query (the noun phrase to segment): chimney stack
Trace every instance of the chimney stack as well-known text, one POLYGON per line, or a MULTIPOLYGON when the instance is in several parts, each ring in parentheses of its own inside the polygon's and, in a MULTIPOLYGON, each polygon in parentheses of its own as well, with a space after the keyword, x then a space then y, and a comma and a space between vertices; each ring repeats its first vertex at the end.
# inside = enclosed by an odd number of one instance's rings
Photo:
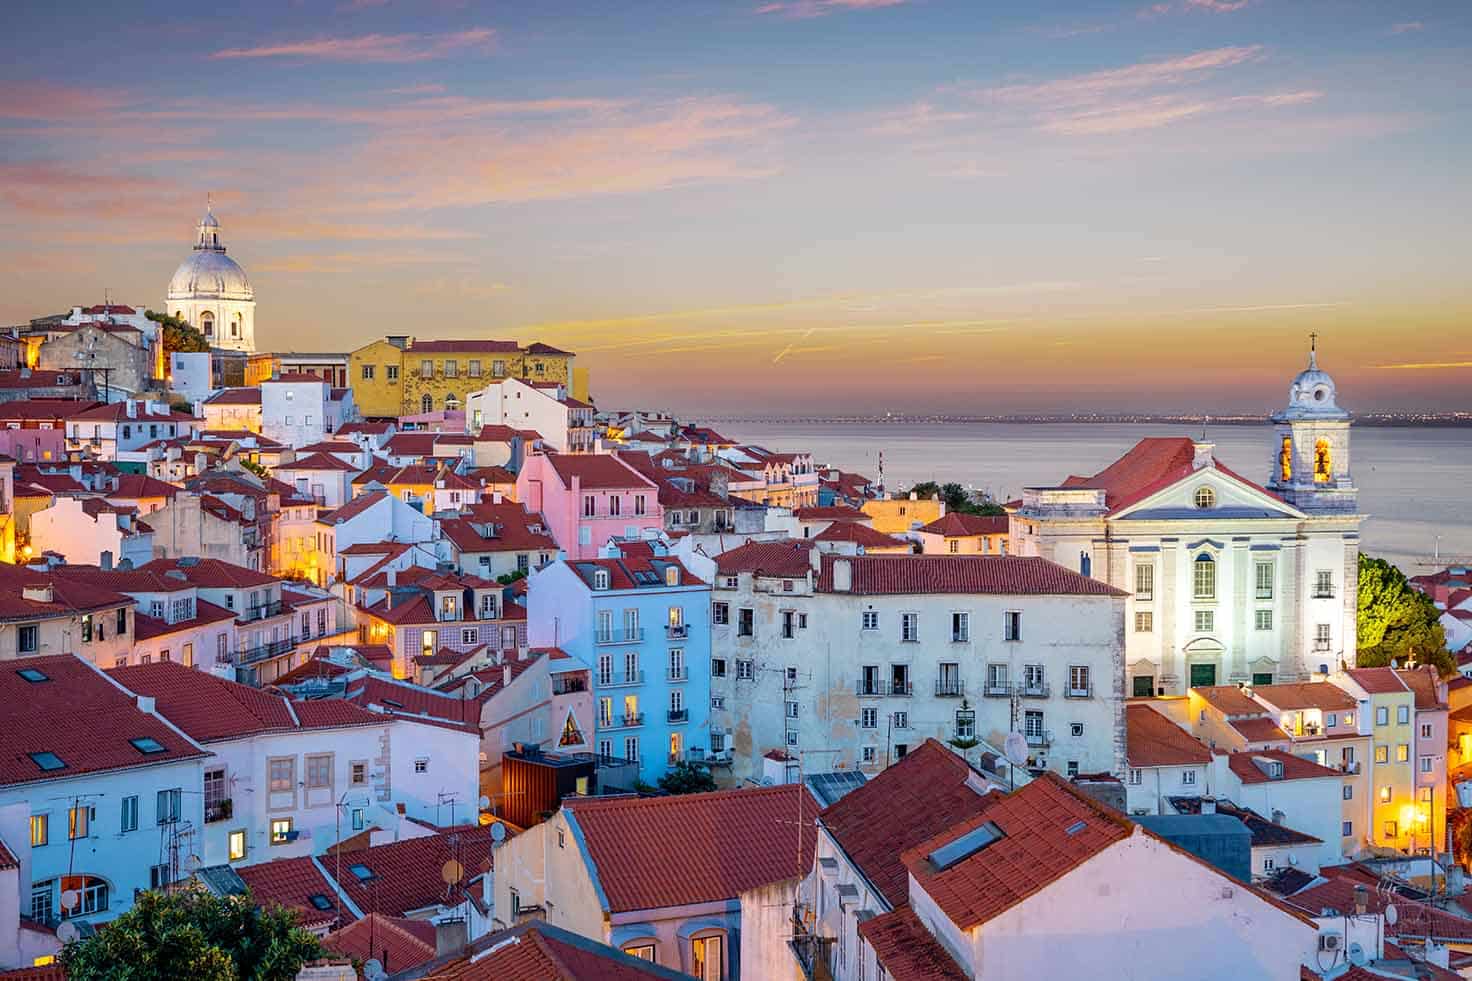
POLYGON ((1194 471, 1212 466, 1214 443, 1204 439, 1193 441, 1194 455, 1192 467, 1194 471))

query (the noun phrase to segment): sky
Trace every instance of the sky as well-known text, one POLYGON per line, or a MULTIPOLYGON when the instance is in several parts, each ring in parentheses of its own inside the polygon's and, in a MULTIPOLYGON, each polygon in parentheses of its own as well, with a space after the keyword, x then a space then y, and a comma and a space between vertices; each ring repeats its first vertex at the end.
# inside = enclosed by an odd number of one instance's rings
POLYGON ((0 69, 0 324, 103 300, 158 307, 210 193, 227 245, 257 290, 256 337, 261 349, 348 351, 386 333, 544 341, 576 352, 601 407, 644 406, 714 414, 929 412, 1269 411, 1283 404, 1312 332, 1351 409, 1472 409, 1472 4, 1463 0, 1164 0, 1157 2, 953 0, 653 0, 478 3, 449 0, 266 0, 236 4, 7 3, 7 57, 0 69))

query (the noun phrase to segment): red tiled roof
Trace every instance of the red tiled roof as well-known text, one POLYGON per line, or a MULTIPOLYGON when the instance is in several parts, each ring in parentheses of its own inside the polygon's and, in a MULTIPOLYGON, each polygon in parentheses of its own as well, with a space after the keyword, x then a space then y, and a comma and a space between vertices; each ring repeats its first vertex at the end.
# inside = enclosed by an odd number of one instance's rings
POLYGON ((1131 836, 1133 826, 1127 819, 1086 796, 1051 772, 1046 772, 1012 794, 991 794, 978 814, 903 852, 902 861, 919 885, 949 919, 963 931, 979 926, 1040 891, 1114 844, 1131 836), (995 824, 1003 835, 992 844, 941 869, 929 859, 934 851, 985 824, 995 824))
POLYGON ((380 435, 386 433, 392 428, 392 424, 388 422, 359 421, 342 424, 336 431, 336 435, 348 435, 360 433, 371 435, 380 435))
POLYGON ((1238 685, 1217 685, 1211 686, 1194 687, 1189 690, 1213 707, 1229 716, 1256 716, 1265 715, 1267 711, 1263 706, 1250 697, 1238 685))
POLYGON ((558 549, 554 539, 543 528, 540 515, 528 514, 520 504, 505 502, 501 505, 487 504, 471 506, 469 518, 446 518, 439 521, 441 532, 461 553, 468 553, 540 550, 554 552, 558 549), (484 529, 492 532, 489 536, 481 534, 484 529))
POLYGON ((979 812, 983 799, 976 775, 961 757, 930 738, 903 758, 822 811, 819 820, 840 847, 892 907, 906 903, 908 895, 908 875, 900 859, 901 851, 979 812))
POLYGON ((1256 686, 1252 689, 1255 695, 1279 710, 1287 711, 1314 708, 1326 710, 1352 710, 1358 705, 1354 698, 1335 685, 1325 682, 1298 682, 1256 686))
POLYGON ((482 938, 473 945, 468 956, 453 960, 424 975, 424 981, 639 981, 688 979, 689 975, 639 959, 608 946, 539 921, 534 921, 482 938))
POLYGON ((907 542, 875 530, 868 525, 850 521, 835 521, 811 539, 815 542, 850 542, 866 548, 891 548, 908 546, 907 542))
POLYGON ((941 517, 920 528, 920 532, 952 537, 1005 534, 1010 530, 1010 515, 987 516, 955 512, 949 512, 941 517))
POLYGON ((282 372, 274 377, 264 380, 261 384, 274 383, 326 383, 322 376, 307 372, 282 372))
MULTIPOLYGON (((458 905, 462 890, 475 878, 490 870, 492 859, 490 834, 478 827, 464 826, 439 833, 358 850, 344 850, 341 887, 364 914, 375 911, 398 916, 440 904, 458 905), (451 859, 458 861, 464 871, 463 879, 451 889, 442 878, 442 868, 451 859), (373 878, 366 882, 349 868, 355 865, 366 866, 373 878)), ((328 850, 329 858, 322 859, 325 864, 336 863, 336 851, 328 850)))
POLYGON ((19 868, 19 861, 3 840, 0 840, 0 871, 5 871, 19 868))
POLYGON ((1287 742, 1289 737, 1271 718, 1265 716, 1232 720, 1228 723, 1249 742, 1287 742))
POLYGON ((390 715, 446 723, 454 727, 478 731, 482 699, 463 699, 438 692, 408 682, 389 680, 371 674, 351 683, 345 698, 360 706, 373 706, 376 710, 390 715))
POLYGON ((405 355, 433 353, 516 353, 522 350, 516 341, 484 339, 464 340, 415 340, 405 349, 405 355))
POLYGON ((858 509, 841 505, 799 507, 794 510, 794 516, 801 521, 817 521, 821 520, 871 522, 873 517, 858 509))
POLYGON ((233 611, 213 604, 201 599, 195 599, 196 615, 189 619, 172 623, 138 612, 134 613, 134 634, 136 642, 162 636, 196 630, 201 627, 227 620, 233 620, 237 614, 233 611))
POLYGON ((205 588, 226 588, 257 587, 279 582, 280 578, 216 559, 173 558, 159 558, 137 567, 141 570, 165 574, 171 570, 178 570, 183 572, 191 584, 205 588))
POLYGON ((242 387, 240 388, 226 388, 205 400, 204 405, 261 405, 261 393, 259 387, 242 387))
POLYGON ((1276 761, 1282 764, 1282 780, 1309 779, 1328 777, 1342 778, 1343 774, 1337 770, 1331 769, 1281 750, 1261 750, 1232 753, 1228 759, 1228 766, 1244 784, 1266 783, 1272 779, 1254 763, 1253 759, 1264 759, 1276 761))
POLYGON ((654 483, 615 455, 607 454, 564 454, 548 453, 546 459, 564 486, 569 487, 574 476, 579 477, 582 489, 614 489, 654 487, 654 483))
POLYGON ((1126 705, 1126 754, 1128 765, 1132 768, 1203 765, 1211 762, 1211 754, 1205 745, 1149 705, 1137 703, 1126 705))
POLYGON ((1345 673, 1369 694, 1388 694, 1404 692, 1410 690, 1396 670, 1389 667, 1373 667, 1348 669, 1345 673))
POLYGON ((434 959, 436 955, 436 927, 431 921, 402 918, 378 913, 369 914, 324 937, 322 943, 325 948, 363 963, 376 958, 391 972, 405 971, 434 959))
POLYGON ((817 587, 818 592, 833 592, 833 569, 837 562, 849 562, 852 572, 850 593, 857 595, 913 594, 1090 595, 1123 597, 1127 594, 1105 583, 1081 575, 1041 557, 975 555, 961 556, 939 555, 883 555, 851 557, 824 555, 817 587))
MULTIPOLYGON (((1150 437, 1143 439, 1107 468, 1091 477, 1069 477, 1062 486, 1105 490, 1106 507, 1112 512, 1119 511, 1165 488, 1194 472, 1195 447, 1193 440, 1187 437, 1150 437)), ((1213 459, 1213 468, 1237 481, 1271 497, 1277 496, 1213 459)))
POLYGON ((0 564, 0 621, 43 619, 109 609, 120 606, 133 606, 132 598, 95 586, 85 586, 75 581, 47 572, 34 570, 27 567, 0 564), (26 598, 25 590, 31 587, 50 587, 52 600, 26 598))
POLYGON ((82 565, 58 565, 51 570, 56 577, 95 587, 100 587, 120 593, 165 592, 176 592, 196 588, 183 574, 171 575, 137 569, 131 570, 118 569, 104 570, 96 566, 82 565))
POLYGON ((1314 917, 1323 916, 1326 909, 1331 909, 1342 915, 1353 915, 1356 899, 1355 885, 1366 885, 1365 896, 1370 914, 1379 914, 1392 902, 1397 908, 1396 924, 1383 923, 1386 937, 1425 937, 1428 933, 1438 941, 1472 942, 1472 919, 1444 911, 1402 895, 1394 894, 1386 895, 1377 889, 1375 878, 1358 876, 1353 868, 1335 867, 1322 868, 1319 874, 1327 880, 1282 898, 1283 902, 1314 917))
POLYGON ((357 473, 358 468, 346 462, 339 457, 330 453, 316 452, 296 459, 290 463, 283 463, 278 467, 278 471, 292 471, 296 470, 311 471, 333 471, 357 473))
POLYGON ((171 661, 110 669, 109 675, 131 690, 155 698, 159 713, 196 740, 203 742, 232 739, 264 732, 357 725, 382 725, 383 716, 339 700, 290 704, 286 698, 250 686, 228 681, 171 661))
POLYGON ((251 890, 251 897, 260 906, 269 908, 277 906, 300 912, 302 919, 301 925, 306 928, 318 928, 338 922, 349 922, 356 918, 350 908, 343 904, 327 878, 308 856, 276 860, 237 868, 236 872, 251 890), (328 910, 320 910, 311 901, 312 896, 323 896, 333 907, 328 910))
POLYGON ((669 568, 677 571, 676 586, 703 585, 703 581, 686 569, 677 557, 670 555, 654 555, 646 543, 626 542, 620 545, 620 558, 608 558, 567 560, 568 567, 590 587, 594 584, 594 570, 601 569, 608 572, 609 588, 615 590, 665 587, 669 585, 665 577, 669 568), (639 582, 636 577, 638 573, 654 574, 654 581, 639 582))
POLYGON ((583 846, 594 867, 610 913, 658 908, 734 899, 749 888, 804 876, 811 867, 815 838, 812 822, 819 807, 803 784, 784 785, 655 798, 580 798, 564 801, 564 811, 580 830, 583 846), (803 824, 796 825, 800 808, 803 824))
POLYGON ((1434 666, 1424 665, 1419 667, 1401 669, 1398 673, 1403 683, 1414 692, 1415 700, 1415 708, 1419 711, 1429 711, 1447 708, 1447 703, 1438 697, 1438 675, 1434 666))
POLYGON ((904 905, 860 923, 857 930, 874 951, 880 967, 895 981, 966 981, 967 977, 947 951, 921 922, 910 906, 904 905))
POLYGON ((317 520, 322 523, 329 524, 337 524, 350 519, 366 511, 389 496, 385 490, 375 490, 360 494, 338 508, 319 514, 317 520))
POLYGON ((432 454, 435 442, 439 434, 431 432, 411 431, 407 432, 397 432, 384 444, 383 451, 393 456, 427 456, 432 454))
POLYGON ((0 669, 0 703, 6 707, 0 729, 0 785, 23 784, 41 780, 198 758, 207 754, 154 715, 139 710, 135 697, 85 661, 72 655, 26 657, 6 662, 0 669), (53 753, 64 766, 46 770, 30 754, 53 753), (149 737, 164 748, 161 752, 145 753, 129 741, 149 737), (22 670, 38 670, 47 678, 33 683, 20 676, 22 670))
POLYGON ((115 489, 104 489, 104 496, 111 498, 139 499, 150 498, 171 498, 179 492, 180 487, 144 474, 123 474, 115 478, 117 485, 115 489))
POLYGON ((810 540, 782 540, 769 542, 750 542, 722 553, 716 557, 718 574, 726 576, 749 572, 759 576, 790 578, 805 577, 811 568, 809 553, 813 546, 810 540))
MULTIPOLYGON (((0 418, 19 420, 42 420, 57 421, 71 418, 83 411, 101 404, 97 402, 58 397, 22 399, 0 404, 0 418)), ((35 372, 30 379, 20 379, 18 372, 0 372, 0 387, 26 387, 34 384, 35 372), (6 383, 19 382, 19 385, 6 383)))

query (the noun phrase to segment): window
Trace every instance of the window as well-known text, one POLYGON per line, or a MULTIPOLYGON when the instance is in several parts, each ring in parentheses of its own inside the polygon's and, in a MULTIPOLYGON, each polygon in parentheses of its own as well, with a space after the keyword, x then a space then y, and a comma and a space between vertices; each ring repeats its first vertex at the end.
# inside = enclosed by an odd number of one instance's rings
POLYGON ((1212 488, 1203 486, 1197 489, 1194 496, 1194 500, 1195 506, 1199 509, 1209 509, 1214 507, 1216 503, 1216 496, 1215 492, 1212 488))
POLYGON ((230 861, 242 861, 246 856, 247 842, 246 831, 242 829, 230 831, 228 838, 228 856, 230 861))
POLYGON ((420 368, 420 377, 432 377, 434 373, 434 361, 427 359, 421 361, 420 368))
POLYGON ((948 540, 948 551, 952 554, 958 553, 959 549, 959 541, 955 539, 948 540))
POLYGON ((1082 665, 1074 665, 1069 667, 1069 695, 1076 697, 1087 697, 1091 692, 1091 686, 1090 667, 1082 665))
POLYGON ((433 412, 434 403, 433 398, 430 394, 426 393, 421 398, 421 412, 426 413, 433 412))
POLYGON ((271 793, 289 793, 294 792, 294 773, 295 759, 290 757, 273 758, 268 761, 268 788, 271 793))
POLYGON ((1333 572, 1329 570, 1317 570, 1315 573, 1314 598, 1333 598, 1334 592, 1333 572))
POLYGON ((749 660, 736 660, 736 676, 738 680, 751 680, 753 677, 753 662, 749 660))
POLYGON ((865 764, 875 764, 877 755, 876 748, 872 746, 866 746, 862 748, 861 760, 865 764))
POLYGON ((1134 630, 1138 633, 1148 633, 1153 632, 1153 613, 1150 611, 1137 611, 1134 615, 1134 630))
POLYGON ((285 844, 292 839, 293 831, 293 820, 289 818, 273 819, 270 823, 270 844, 275 845, 285 844))
POLYGON ((177 823, 180 819, 182 811, 182 789, 160 790, 156 796, 156 824, 163 825, 177 823))
POLYGON ((1021 640, 1021 611, 1005 611, 1004 616, 1004 641, 1015 642, 1021 640))
POLYGON ((625 737, 625 743, 624 758, 632 762, 636 762, 640 759, 639 752, 639 744, 638 737, 634 736, 625 737))
POLYGON ((700 981, 721 981, 724 977, 723 936, 717 936, 694 938, 691 965, 691 973, 700 981))
POLYGON ((1410 756, 1409 749, 1409 745, 1404 743, 1396 745, 1396 762, 1403 763, 1409 762, 1410 756))
POLYGON ((796 701, 789 700, 785 702, 785 717, 789 719, 797 719, 799 716, 799 703, 796 701))
POLYGON ((975 712, 971 710, 957 710, 956 715, 956 738, 963 740, 975 738, 975 712))
POLYGON ((1396 821, 1392 820, 1384 822, 1384 836, 1391 839, 1398 837, 1398 825, 1396 821))
POLYGON ((878 630, 879 626, 879 615, 877 611, 868 610, 862 612, 861 628, 864 630, 878 630))
POLYGON ((866 729, 877 729, 877 708, 866 707, 861 709, 860 727, 866 729))
POLYGON ((1419 759, 1420 773, 1428 774, 1432 772, 1433 760, 1433 756, 1421 756, 1419 759))
MULTIPOLYGON (((137 830, 139 825, 139 797, 135 795, 122 797, 121 806, 120 828, 123 833, 137 830)), ((208 782, 206 788, 208 792, 208 782)))
POLYGON ((1272 600, 1274 593, 1274 566, 1273 562, 1259 561, 1254 564, 1255 588, 1255 597, 1259 600, 1272 600))
POLYGON ((75 892, 80 896, 77 904, 69 909, 63 909, 62 918, 93 914, 107 910, 109 906, 109 887, 105 880, 90 875, 62 875, 59 880, 62 893, 75 892))
POLYGON ((1332 628, 1331 624, 1321 623, 1315 626, 1314 649, 1318 651, 1326 651, 1330 649, 1332 645, 1332 628))
POLYGON ((1129 785, 1134 786, 1138 786, 1142 784, 1142 771, 1139 769, 1128 769, 1127 780, 1129 785))
POLYGON ((1214 631, 1214 610, 1196 610, 1194 613, 1194 630, 1198 633, 1209 633, 1214 631))
POLYGON ((1382 745, 1376 745, 1374 748, 1374 763, 1379 764, 1389 763, 1389 750, 1388 746, 1382 745))
POLYGON ((390 383, 396 383, 399 381, 400 365, 385 365, 386 373, 386 380, 390 383))
POLYGON ((1342 789, 1342 798, 1345 800, 1353 800, 1353 785, 1346 783, 1342 789))
POLYGON ((902 613, 902 633, 901 638, 902 642, 918 642, 918 613, 902 613))
POLYGON ((1216 563, 1211 556, 1203 553, 1197 557, 1193 565, 1193 597, 1198 600, 1214 600, 1216 596, 1216 563))
POLYGON ((1182 785, 1187 786, 1191 786, 1196 784, 1197 771, 1193 769, 1187 769, 1182 772, 1182 785))
POLYGON ((1255 613, 1255 629, 1259 631, 1267 631, 1273 629, 1273 611, 1269 610, 1257 610, 1255 613))
POLYGON ((427 773, 429 762, 429 758, 419 758, 414 761, 414 772, 417 774, 423 774, 427 773))
POLYGON ((1030 741, 1039 742, 1044 739, 1044 717, 1042 711, 1025 711, 1024 716, 1024 734, 1030 741))
POLYGON ((1342 821, 1342 837, 1348 838, 1353 836, 1353 821, 1342 821))
POLYGON ((611 516, 618 516, 621 512, 621 498, 615 494, 608 497, 608 514, 611 516))
POLYGON ((780 612, 781 624, 781 637, 785 639, 792 639, 795 635, 795 620, 794 611, 784 610, 780 612))
POLYGON ((1380 706, 1375 708, 1375 726, 1381 726, 1388 725, 1388 707, 1384 706, 1380 706))
POLYGON ((68 809, 68 836, 70 840, 82 839, 88 837, 92 810, 89 805, 79 805, 68 809))
POLYGON ((458 376, 458 362, 452 359, 447 359, 444 363, 444 376, 447 378, 453 378, 458 376))
POLYGON ((30 821, 30 841, 32 847, 41 847, 48 844, 49 834, 49 815, 45 813, 32 815, 30 821))
POLYGON ((727 664, 725 659, 713 657, 711 663, 711 676, 717 678, 723 678, 727 676, 727 664))
MULTIPOLYGON (((711 705, 712 709, 724 710, 725 706, 725 697, 717 695, 711 697, 711 705)), ((715 740, 715 736, 712 736, 713 744, 715 740)), ((714 745, 711 749, 715 750, 714 745)))
POLYGON ((964 643, 969 641, 969 613, 963 612, 952 612, 951 641, 957 643, 964 643))
POLYGON ((309 755, 305 759, 306 786, 310 789, 330 788, 332 784, 332 769, 333 757, 329 755, 309 755))
POLYGON ((750 608, 740 608, 738 611, 738 636, 745 637, 750 637, 754 636, 754 610, 750 608))
POLYGON ((39 637, 38 624, 23 624, 17 627, 17 651, 21 654, 37 654, 39 643, 39 637))
POLYGON ((1150 563, 1140 563, 1135 566, 1135 596, 1138 601, 1153 601, 1154 573, 1154 565, 1150 563))
POLYGON ((1401 705, 1397 707, 1397 723, 1403 725, 1408 724, 1410 720, 1409 716, 1410 712, 1409 706, 1405 705, 1401 705))

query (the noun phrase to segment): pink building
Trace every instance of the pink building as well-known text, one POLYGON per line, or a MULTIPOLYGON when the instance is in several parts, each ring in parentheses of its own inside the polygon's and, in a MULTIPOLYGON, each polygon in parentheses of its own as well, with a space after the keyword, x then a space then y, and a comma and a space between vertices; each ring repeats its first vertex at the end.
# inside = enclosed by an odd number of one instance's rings
POLYGON ((658 501, 658 485, 615 456, 603 454, 533 455, 525 459, 517 479, 517 499, 531 512, 540 512, 555 541, 570 559, 597 559, 600 547, 612 539, 633 540, 659 534, 663 527, 663 510, 658 501))
POLYGON ((21 462, 35 462, 58 461, 65 458, 65 437, 63 429, 0 428, 0 453, 21 462))

